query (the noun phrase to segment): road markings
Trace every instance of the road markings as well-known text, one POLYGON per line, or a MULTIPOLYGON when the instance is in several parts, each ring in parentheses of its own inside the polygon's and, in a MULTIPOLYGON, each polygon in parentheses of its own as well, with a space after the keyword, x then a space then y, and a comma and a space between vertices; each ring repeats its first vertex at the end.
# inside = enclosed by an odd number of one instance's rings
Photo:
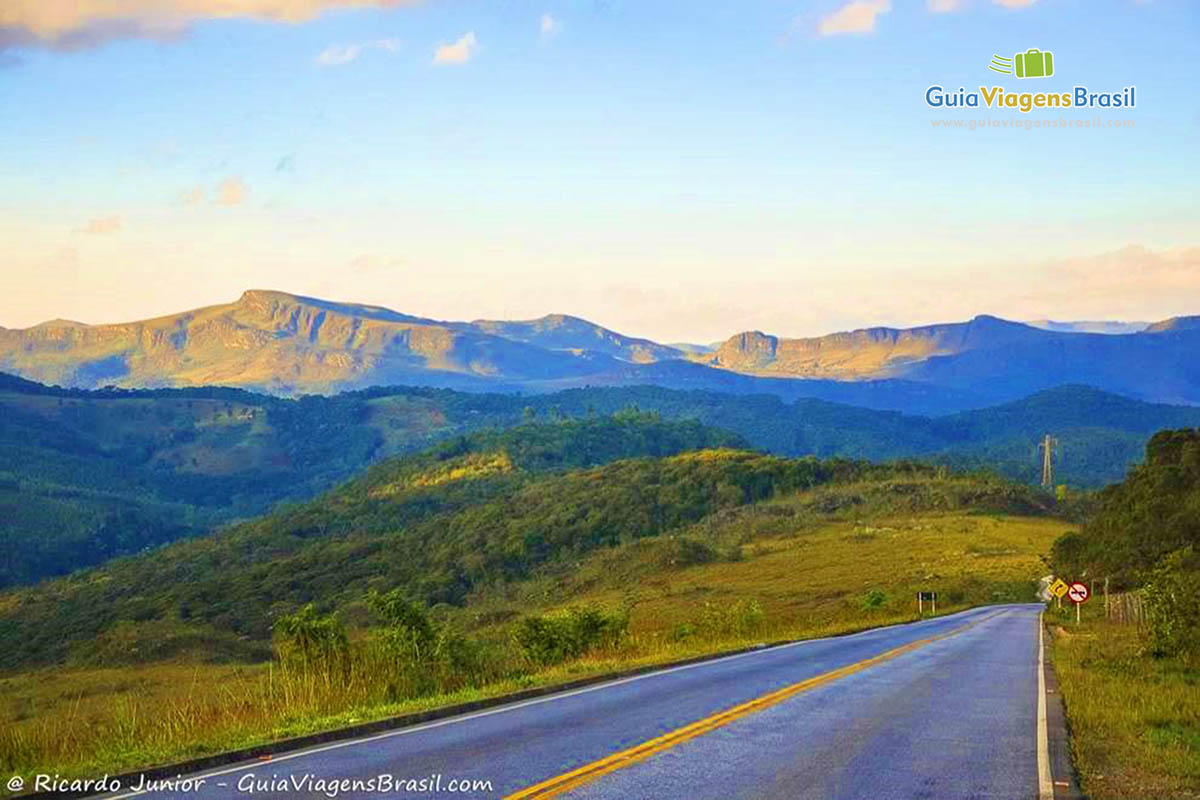
POLYGON ((830 671, 766 694, 747 702, 697 721, 668 733, 509 795, 504 800, 531 800, 556 797, 604 775, 632 765, 684 742, 776 705, 794 696, 913 651, 933 642, 955 635, 1006 612, 999 611, 944 633, 911 642, 868 659, 830 671))
POLYGON ((1048 729, 1044 658, 1044 645, 1045 631, 1043 621, 1044 612, 1040 612, 1037 619, 1038 633, 1038 661, 1037 666, 1038 674, 1037 721, 1037 755, 1039 800, 1053 800, 1054 794, 1048 747, 1048 729))
MULTIPOLYGON (((863 630, 853 634, 799 640, 761 649, 691 663, 640 674, 479 711, 387 731, 360 738, 343 740, 271 756, 270 761, 279 762, 306 757, 322 753, 412 734, 543 704, 683 671, 697 669, 772 652, 838 639, 843 640, 868 637, 885 631, 911 624, 928 624, 933 619, 915 623, 901 623, 863 630)), ((208 779, 255 769, 261 758, 228 767, 197 773, 194 777, 208 779)), ((122 794, 110 795, 108 800, 122 800, 144 794, 146 790, 134 790, 122 794)), ((943 622, 960 614, 971 614, 970 610, 935 619, 943 622)), ((971 624, 976 624, 989 617, 984 617, 971 624)))

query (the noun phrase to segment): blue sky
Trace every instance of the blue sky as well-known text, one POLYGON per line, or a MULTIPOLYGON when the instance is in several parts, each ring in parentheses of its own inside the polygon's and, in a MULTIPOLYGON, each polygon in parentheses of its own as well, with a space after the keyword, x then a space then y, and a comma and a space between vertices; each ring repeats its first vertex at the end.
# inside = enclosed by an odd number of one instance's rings
POLYGON ((751 327, 792 336, 874 324, 917 324, 991 313, 1012 317, 1153 319, 1200 311, 1200 158, 1200 10, 1185 0, 985 0, 675 3, 621 1, 381 4, 357 0, 131 0, 121 17, 81 12, 77 3, 11 0, 0 14, 0 258, 0 325, 19 328, 57 315, 96 323, 144 317, 232 299, 244 288, 276 288, 446 318, 522 317, 571 312, 636 335, 708 341, 751 327), (950 88, 1000 85, 1011 91, 1112 91, 1137 85, 1137 109, 1087 111, 931 110, 923 96, 932 83, 950 88), (1055 52, 1056 76, 1024 81, 987 71, 991 54, 1011 55, 1034 46, 1055 52), (1094 119, 1132 121, 1132 127, 935 129, 932 120, 1094 119))

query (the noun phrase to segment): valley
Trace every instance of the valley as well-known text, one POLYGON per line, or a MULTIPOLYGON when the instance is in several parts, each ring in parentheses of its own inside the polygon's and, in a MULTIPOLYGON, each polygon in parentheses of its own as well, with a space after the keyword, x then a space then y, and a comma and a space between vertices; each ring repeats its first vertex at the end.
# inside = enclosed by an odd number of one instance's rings
POLYGON ((965 470, 986 469, 1026 483, 1039 478, 1036 440, 1049 431, 1058 436, 1063 454, 1057 466, 1060 483, 1088 489, 1120 479, 1140 457, 1145 439, 1158 429, 1200 425, 1200 408, 1143 403, 1082 387, 1059 387, 1010 404, 935 418, 878 411, 815 400, 643 387, 578 389, 528 396, 485 394, 415 387, 396 387, 291 399, 221 388, 137 390, 63 390, 0 374, 0 501, 10 512, 0 519, 0 542, 7 543, 15 557, 0 570, 0 586, 29 582, 203 533, 263 513, 281 502, 304 501, 380 460, 485 428, 510 428, 531 421, 580 420, 637 408, 674 421, 691 419, 737 434, 745 444, 781 456, 810 455, 875 460, 919 458, 965 470))

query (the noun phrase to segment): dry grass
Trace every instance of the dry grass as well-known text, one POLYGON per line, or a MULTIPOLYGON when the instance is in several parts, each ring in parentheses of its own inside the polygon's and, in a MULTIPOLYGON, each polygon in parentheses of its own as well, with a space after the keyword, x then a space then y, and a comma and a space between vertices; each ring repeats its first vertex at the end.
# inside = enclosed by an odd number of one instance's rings
POLYGON ((1085 791, 1093 800, 1193 800, 1200 797, 1200 662, 1193 659, 1156 659, 1143 655, 1136 627, 1112 624, 1098 617, 1103 605, 1097 602, 1086 606, 1083 624, 1077 628, 1073 619, 1052 624, 1052 658, 1060 682, 1072 735, 1073 756, 1085 791))
POLYGON ((527 581, 482 591, 464 608, 444 612, 448 623, 468 630, 512 662, 485 685, 443 694, 398 699, 363 669, 361 679, 327 682, 289 675, 270 665, 158 664, 117 669, 45 670, 0 679, 0 771, 86 776, 162 763, 358 722, 475 699, 777 639, 830 635, 915 619, 913 594, 918 588, 939 590, 943 613, 990 601, 1020 600, 1043 571, 1039 556, 1067 526, 1050 520, 951 513, 819 520, 779 511, 780 504, 766 504, 690 529, 683 536, 704 546, 682 550, 677 539, 644 540, 609 550, 527 581), (576 604, 631 608, 631 633, 619 647, 535 673, 517 662, 507 646, 511 621, 520 615, 576 604), (724 608, 755 600, 767 613, 751 630, 718 630, 704 622, 713 607, 724 608))
POLYGON ((822 521, 812 524, 770 514, 768 505, 750 516, 738 514, 710 529, 706 523, 683 535, 709 544, 718 555, 715 561, 687 566, 669 563, 676 554, 670 539, 645 540, 594 555, 580 563, 533 580, 478 592, 462 613, 467 626, 484 631, 530 610, 550 610, 575 603, 633 606, 632 627, 637 634, 664 633, 693 620, 705 602, 724 604, 746 599, 758 600, 772 620, 790 630, 811 630, 915 613, 915 591, 938 590, 944 607, 1028 599, 1026 586, 1046 572, 1040 556, 1069 526, 1057 520, 944 513, 873 519, 822 521), (870 610, 862 608, 866 594, 881 589, 887 600, 870 610))

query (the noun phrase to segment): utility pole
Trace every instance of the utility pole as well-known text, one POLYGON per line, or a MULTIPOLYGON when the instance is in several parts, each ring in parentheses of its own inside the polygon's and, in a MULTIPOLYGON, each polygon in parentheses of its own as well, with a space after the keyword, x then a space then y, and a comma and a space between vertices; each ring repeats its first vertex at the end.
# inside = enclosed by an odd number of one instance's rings
POLYGON ((1042 487, 1052 490, 1054 486, 1053 473, 1053 458, 1055 451, 1059 443, 1057 439, 1046 433, 1043 440, 1039 445, 1039 449, 1042 455, 1042 472, 1041 483, 1042 487))

